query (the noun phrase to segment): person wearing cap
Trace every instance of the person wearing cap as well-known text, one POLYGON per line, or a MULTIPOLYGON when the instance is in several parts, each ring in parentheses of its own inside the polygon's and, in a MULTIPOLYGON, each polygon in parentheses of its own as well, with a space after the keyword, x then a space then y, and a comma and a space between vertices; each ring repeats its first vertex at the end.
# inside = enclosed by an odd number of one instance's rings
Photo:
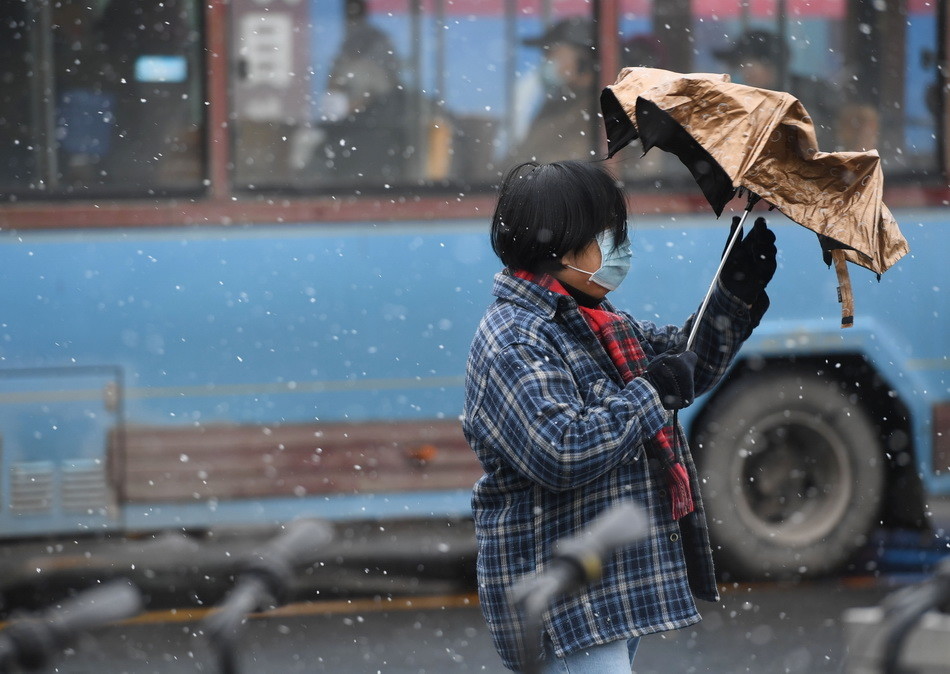
POLYGON ((545 100, 529 125, 526 135, 510 150, 506 163, 528 160, 544 162, 566 159, 589 159, 592 155, 596 133, 598 93, 596 71, 595 30, 592 21, 583 17, 572 17, 557 22, 541 35, 524 41, 525 45, 542 49, 545 60, 541 67, 545 100))
POLYGON ((389 36, 368 21, 364 0, 350 0, 346 3, 347 25, 344 40, 330 68, 326 90, 318 100, 318 126, 315 137, 306 141, 315 149, 306 167, 334 180, 354 180, 378 183, 397 181, 404 176, 406 166, 405 149, 411 142, 406 130, 410 127, 408 94, 402 82, 400 60, 389 36))
POLYGON ((756 29, 744 32, 733 45, 713 51, 714 56, 730 67, 737 82, 753 87, 787 92, 798 98, 810 115, 817 131, 820 144, 834 146, 834 128, 837 112, 836 98, 828 83, 819 78, 803 76, 788 72, 790 60, 787 45, 781 37, 769 31, 756 29))

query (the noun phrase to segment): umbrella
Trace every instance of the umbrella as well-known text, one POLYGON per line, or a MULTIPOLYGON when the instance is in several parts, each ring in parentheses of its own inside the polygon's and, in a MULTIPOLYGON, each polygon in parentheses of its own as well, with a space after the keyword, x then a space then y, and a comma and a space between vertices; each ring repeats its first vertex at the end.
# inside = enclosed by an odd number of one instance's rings
MULTIPOLYGON (((615 84, 604 88, 601 100, 610 156, 639 137, 645 152, 654 146, 677 155, 692 174, 718 217, 739 189, 748 191, 749 202, 722 259, 740 236, 742 222, 760 198, 792 220, 817 233, 827 263, 835 262, 842 308, 842 327, 853 325, 853 301, 846 262, 856 263, 880 275, 909 251, 892 214, 882 202, 883 176, 877 152, 820 152, 813 123, 801 103, 791 94, 731 83, 728 75, 703 73, 683 74, 659 69, 638 67, 622 69, 615 84)), ((688 349, 722 268, 721 262, 703 302, 688 341, 688 349)))

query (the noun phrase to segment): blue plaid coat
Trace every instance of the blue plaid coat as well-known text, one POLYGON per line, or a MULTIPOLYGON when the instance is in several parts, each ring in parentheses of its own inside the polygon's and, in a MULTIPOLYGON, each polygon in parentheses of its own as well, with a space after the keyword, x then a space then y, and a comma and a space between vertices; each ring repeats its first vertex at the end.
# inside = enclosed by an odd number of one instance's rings
MULTIPOLYGON (((634 501, 646 509, 651 522, 650 536, 637 544, 620 550, 606 563, 602 579, 578 594, 554 602, 543 623, 558 656, 612 641, 686 626, 701 620, 693 599, 718 600, 704 511, 695 466, 687 450, 682 458, 690 477, 697 510, 678 522, 672 518, 663 469, 646 458, 642 441, 655 435, 669 418, 654 388, 640 377, 627 385, 570 297, 554 293, 528 281, 502 273, 496 275, 493 291, 496 298, 481 322, 473 342, 467 367, 463 429, 485 472, 473 489, 473 506, 478 546, 477 572, 481 605, 495 645, 508 669, 520 669, 520 620, 508 604, 508 591, 521 577, 544 568, 557 540, 576 534, 604 509, 623 501, 634 501)), ((696 395, 716 385, 759 317, 720 286, 713 294, 693 347, 699 359, 695 375, 696 395)), ((629 318, 648 358, 684 345, 692 318, 683 329, 638 321, 605 302, 602 307, 629 318)), ((680 428, 680 448, 687 444, 680 428)))

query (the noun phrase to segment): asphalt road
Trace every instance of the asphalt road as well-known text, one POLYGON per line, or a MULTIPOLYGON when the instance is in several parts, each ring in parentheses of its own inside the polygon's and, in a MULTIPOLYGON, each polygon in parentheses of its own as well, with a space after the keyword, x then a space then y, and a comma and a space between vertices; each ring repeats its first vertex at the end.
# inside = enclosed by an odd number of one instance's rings
MULTIPOLYGON (((239 672, 378 672, 394 674, 456 672, 504 672, 484 626, 474 595, 459 594, 398 599, 358 599, 294 604, 249 620, 241 632, 235 654, 239 672)), ((701 606, 704 619, 698 626, 643 639, 634 669, 637 674, 761 672, 826 673, 843 672, 846 654, 842 613, 847 608, 875 605, 894 588, 880 579, 855 578, 788 584, 739 585, 724 587, 721 603, 701 606)), ((55 662, 55 672, 119 673, 221 672, 201 625, 205 612, 193 609, 153 612, 89 636, 55 662)))
MULTIPOLYGON (((405 566, 404 559, 418 558, 418 546, 409 555, 397 545, 363 549, 352 545, 340 554, 351 563, 319 565, 298 576, 298 602, 251 618, 241 629, 233 655, 239 672, 376 672, 380 673, 503 672, 478 608, 468 564, 461 564, 441 533, 425 565, 405 566)), ((876 535, 841 577, 817 581, 721 585, 722 602, 699 606, 705 620, 694 627, 644 638, 637 657, 636 674, 764 672, 797 673, 849 672, 843 613, 849 608, 875 606, 896 589, 924 580, 950 547, 946 529, 937 535, 911 532, 876 535)), ((202 622, 233 584, 234 559, 241 556, 235 540, 223 539, 217 547, 197 547, 177 536, 142 542, 141 550, 123 545, 95 553, 5 547, 2 558, 5 609, 49 604, 51 592, 86 586, 108 566, 116 576, 135 572, 150 612, 83 637, 74 647, 56 656, 46 671, 104 673, 222 672, 202 622), (26 577, 33 582, 21 587, 11 581, 26 577)), ((937 648, 947 647, 946 662, 950 663, 950 640, 938 636, 937 648)))

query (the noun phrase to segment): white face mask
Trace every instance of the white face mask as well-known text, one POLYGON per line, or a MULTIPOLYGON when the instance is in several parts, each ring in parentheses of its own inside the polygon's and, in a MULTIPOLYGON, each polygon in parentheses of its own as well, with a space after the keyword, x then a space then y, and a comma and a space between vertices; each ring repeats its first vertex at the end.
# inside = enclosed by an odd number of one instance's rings
POLYGON ((321 117, 330 122, 337 122, 342 120, 349 114, 350 108, 348 95, 341 91, 326 91, 321 100, 320 111, 321 117))
POLYGON ((615 247, 611 230, 603 230, 595 238, 601 253, 601 265, 597 271, 592 272, 564 264, 568 268, 590 276, 590 281, 610 291, 615 290, 622 282, 630 269, 632 254, 630 243, 628 238, 615 247))
POLYGON ((540 79, 544 87, 548 89, 555 89, 559 88, 565 84, 564 79, 560 71, 558 64, 553 61, 547 60, 540 67, 540 79))

